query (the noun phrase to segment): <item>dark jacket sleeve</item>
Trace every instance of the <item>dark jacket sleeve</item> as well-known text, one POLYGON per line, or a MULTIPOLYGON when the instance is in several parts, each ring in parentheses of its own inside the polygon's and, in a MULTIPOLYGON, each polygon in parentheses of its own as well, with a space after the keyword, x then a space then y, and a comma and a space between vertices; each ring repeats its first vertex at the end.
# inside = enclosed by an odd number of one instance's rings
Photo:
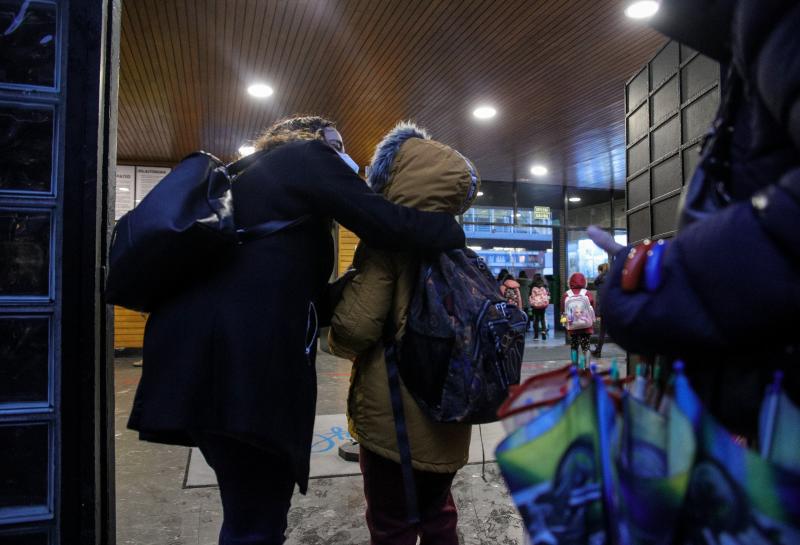
MULTIPOLYGON (((800 261, 797 254, 799 243, 792 250, 767 230, 759 213, 749 202, 740 202, 709 218, 691 225, 680 232, 665 254, 660 289, 654 293, 638 292, 630 295, 621 291, 620 282, 625 250, 618 255, 603 293, 604 313, 610 335, 626 349, 643 354, 658 353, 685 357, 716 351, 726 353, 748 353, 754 350, 754 339, 758 339, 758 345, 780 346, 787 331, 785 324, 793 323, 800 309, 800 261), (742 278, 757 278, 762 280, 742 290, 742 278)), ((770 206, 782 222, 780 229, 797 240, 800 229, 800 206, 782 193, 770 206)))
POLYGON ((465 246, 464 231, 451 214, 435 212, 426 212, 393 204, 369 188, 339 157, 334 150, 320 141, 312 141, 304 146, 303 156, 306 169, 305 185, 308 189, 308 197, 320 214, 331 216, 371 246, 386 249, 403 249, 440 251, 465 246))
POLYGON ((757 92, 774 119, 784 126, 796 148, 800 150, 800 2, 784 0, 773 0, 769 2, 749 2, 738 18, 738 33, 741 37, 742 61, 747 62, 756 67, 754 76, 757 92), (770 16, 763 23, 767 28, 759 28, 749 29, 746 25, 756 26, 751 22, 758 12, 764 11, 765 4, 769 4, 770 16))
MULTIPOLYGON (((749 200, 735 203, 711 217, 681 230, 665 254, 661 288, 655 293, 624 294, 619 286, 625 251, 618 255, 601 295, 609 332, 623 347, 636 352, 687 356, 719 351, 731 353, 752 353, 754 345, 778 347, 785 345, 797 331, 791 326, 800 314, 800 167, 785 172, 764 191, 749 200), (742 279, 759 279, 742 290, 742 279)), ((800 61, 800 3, 785 0, 751 1, 742 0, 734 27, 737 57, 752 68, 744 71, 753 86, 752 100, 759 100, 791 138, 796 153, 800 153, 800 61), (764 14, 758 20, 748 14, 748 10, 764 14)), ((695 0, 665 0, 661 7, 680 4, 695 5, 695 0)))

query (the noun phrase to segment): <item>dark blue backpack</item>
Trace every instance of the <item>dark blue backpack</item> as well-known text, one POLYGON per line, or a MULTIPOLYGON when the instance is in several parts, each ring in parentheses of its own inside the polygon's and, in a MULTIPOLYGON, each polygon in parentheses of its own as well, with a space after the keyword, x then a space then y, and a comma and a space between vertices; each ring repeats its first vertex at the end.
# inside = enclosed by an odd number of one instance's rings
POLYGON ((436 422, 485 423, 497 420, 497 411, 508 395, 509 386, 519 384, 528 318, 524 311, 507 303, 482 259, 470 250, 453 250, 439 255, 437 259, 421 264, 418 282, 410 304, 405 334, 395 347, 392 355, 404 384, 424 412, 436 422))
POLYGON ((389 338, 385 344, 385 356, 406 500, 408 521, 413 524, 420 520, 408 437, 400 387, 400 378, 425 415, 437 422, 478 424, 496 421, 498 410, 509 394, 509 387, 520 382, 521 368, 528 317, 522 310, 506 302, 494 278, 481 258, 469 249, 441 253, 435 261, 422 262, 418 282, 411 300, 404 335, 398 342, 389 338))

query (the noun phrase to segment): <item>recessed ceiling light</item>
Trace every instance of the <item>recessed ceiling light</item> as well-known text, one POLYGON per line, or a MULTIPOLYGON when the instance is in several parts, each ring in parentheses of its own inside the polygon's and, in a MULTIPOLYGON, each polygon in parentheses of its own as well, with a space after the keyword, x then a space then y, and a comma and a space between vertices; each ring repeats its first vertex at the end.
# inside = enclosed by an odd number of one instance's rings
POLYGON ((250 95, 259 98, 266 98, 272 95, 274 91, 271 87, 265 84, 261 83, 256 83, 249 86, 247 90, 250 95))
POLYGON ((625 15, 630 18, 635 19, 643 19, 651 17, 657 13, 659 9, 659 2, 652 0, 642 0, 631 3, 625 10, 625 15))
POLYGON ((547 175, 548 171, 548 170, 545 166, 541 165, 535 165, 530 168, 531 173, 535 176, 539 176, 539 177, 547 175))
POLYGON ((238 150, 240 156, 243 157, 247 156, 255 152, 255 147, 251 145, 242 145, 238 150))
POLYGON ((480 197, 484 195, 484 192, 482 191, 478 191, 477 194, 478 197, 480 197))
POLYGON ((496 109, 490 106, 480 106, 473 111, 474 116, 479 119, 488 119, 494 117, 497 113, 496 109))
POLYGON ((573 202, 573 203, 582 201, 581 200, 581 197, 577 197, 575 196, 573 197, 569 197, 568 200, 569 202, 573 202))

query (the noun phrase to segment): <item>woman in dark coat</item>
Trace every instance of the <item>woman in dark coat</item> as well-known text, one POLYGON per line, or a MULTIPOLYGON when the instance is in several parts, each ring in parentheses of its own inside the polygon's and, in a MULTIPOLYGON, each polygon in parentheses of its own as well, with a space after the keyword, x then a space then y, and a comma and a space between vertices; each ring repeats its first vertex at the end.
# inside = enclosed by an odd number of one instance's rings
POLYGON ((333 124, 318 117, 295 118, 276 124, 256 143, 264 155, 236 179, 233 188, 237 228, 244 228, 272 220, 291 220, 309 215, 308 220, 286 231, 238 246, 232 254, 221 259, 150 315, 145 332, 143 373, 128 425, 145 440, 200 447, 218 477, 224 512, 220 543, 268 544, 283 543, 288 509, 295 483, 306 493, 316 397, 315 357, 317 332, 324 321, 328 283, 335 262, 330 219, 337 220, 371 246, 394 249, 426 249, 437 251, 464 246, 464 234, 450 214, 424 212, 392 204, 374 192, 356 175, 333 124))
POLYGON ((602 348, 605 342, 606 334, 606 326, 602 318, 601 292, 603 284, 605 283, 609 268, 608 263, 603 263, 597 267, 598 273, 593 282, 596 290, 595 297, 595 308, 596 316, 600 318, 600 331, 596 349, 591 354, 596 357, 601 357, 602 353, 602 348))
MULTIPOLYGON (((797 404, 800 400, 800 341, 796 325, 800 310, 800 61, 800 4, 795 0, 664 0, 652 24, 666 34, 731 67, 731 75, 723 84, 723 93, 732 90, 740 97, 731 103, 731 113, 721 133, 725 141, 715 164, 723 168, 713 176, 695 177, 687 194, 701 188, 714 195, 722 188, 729 203, 700 217, 698 205, 682 208, 683 227, 664 253, 659 269, 661 281, 656 290, 622 291, 621 280, 627 250, 616 248, 617 256, 606 283, 603 298, 603 319, 615 341, 627 349, 639 353, 658 353, 686 359, 688 377, 708 408, 733 432, 753 437, 763 394, 776 369, 784 370, 784 388, 797 404), (742 289, 741 278, 760 278, 742 289)), ((592 228, 591 234, 607 251, 615 252, 613 241, 592 228)))

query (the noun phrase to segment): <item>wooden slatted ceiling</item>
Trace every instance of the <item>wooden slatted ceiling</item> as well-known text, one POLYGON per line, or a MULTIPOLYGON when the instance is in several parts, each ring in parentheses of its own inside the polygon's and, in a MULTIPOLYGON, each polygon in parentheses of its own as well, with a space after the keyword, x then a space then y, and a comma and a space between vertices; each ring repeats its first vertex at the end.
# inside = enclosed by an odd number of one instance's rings
POLYGON ((399 119, 413 119, 430 130, 435 137, 474 159, 484 179, 509 181, 530 178, 529 168, 534 161, 545 163, 552 173, 543 182, 593 187, 624 186, 624 83, 666 41, 655 32, 623 17, 623 0, 126 0, 123 4, 119 106, 119 158, 122 163, 175 162, 193 150, 204 149, 231 160, 239 147, 276 119, 296 113, 320 113, 337 121, 350 154, 361 165, 367 164, 377 142, 399 119), (275 89, 275 95, 261 102, 247 95, 246 88, 253 81, 265 81, 275 89), (482 123, 472 118, 471 111, 482 102, 494 105, 500 111, 495 119, 482 123))

